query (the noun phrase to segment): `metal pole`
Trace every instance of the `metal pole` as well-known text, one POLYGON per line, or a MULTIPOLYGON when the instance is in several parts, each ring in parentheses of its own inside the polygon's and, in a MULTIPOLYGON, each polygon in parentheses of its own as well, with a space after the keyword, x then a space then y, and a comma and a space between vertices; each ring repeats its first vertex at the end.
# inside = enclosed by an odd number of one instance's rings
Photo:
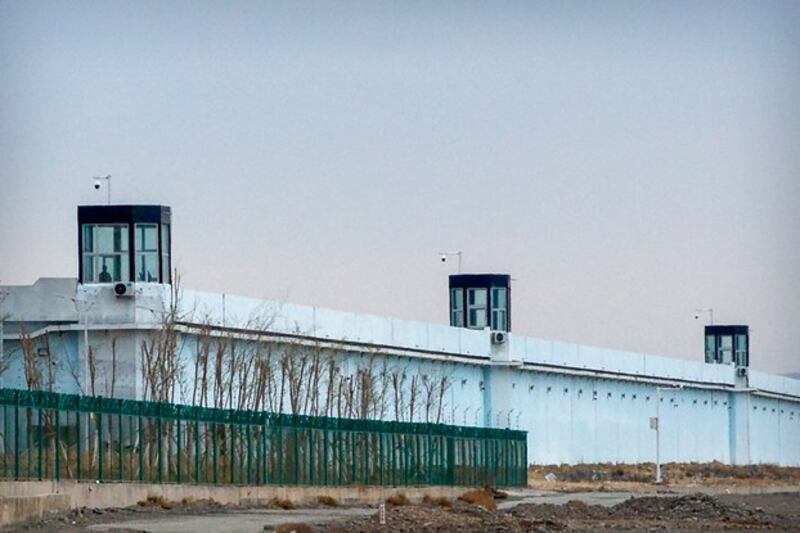
POLYGON ((656 457, 656 483, 661 483, 662 479, 660 459, 660 394, 661 390, 660 387, 656 387, 656 457))

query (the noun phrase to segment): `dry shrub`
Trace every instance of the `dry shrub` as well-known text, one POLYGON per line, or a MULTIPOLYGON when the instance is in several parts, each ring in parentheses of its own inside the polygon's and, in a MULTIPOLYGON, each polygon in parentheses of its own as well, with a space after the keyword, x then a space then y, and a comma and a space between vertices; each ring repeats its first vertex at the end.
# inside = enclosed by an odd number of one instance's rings
POLYGON ((466 492, 459 497, 459 500, 472 504, 481 506, 488 510, 496 510, 497 508, 491 490, 481 489, 483 490, 474 490, 466 492))
POLYGON ((391 496, 387 498, 386 503, 396 507, 405 506, 410 504, 409 500, 404 493, 399 493, 391 496))
POLYGON ((313 529, 310 525, 303 523, 285 523, 287 524, 282 524, 275 527, 275 533, 313 533, 313 529))
POLYGON ((287 499, 283 499, 275 497, 270 500, 269 503, 270 506, 275 507, 286 510, 290 510, 295 509, 295 505, 291 500, 287 499))
POLYGON ((144 500, 137 502, 138 505, 144 507, 161 507, 162 509, 169 510, 173 508, 172 504, 165 499, 162 495, 154 495, 150 494, 144 500))
POLYGON ((437 505, 444 508, 448 508, 452 506, 451 500, 446 497, 432 497, 428 494, 424 494, 422 499, 423 503, 430 505, 437 505))
POLYGON ((190 497, 185 497, 181 499, 181 504, 185 506, 189 506, 193 504, 194 504, 194 498, 189 496, 190 497))
POLYGON ((327 495, 322 495, 318 497, 318 502, 321 504, 328 506, 335 507, 339 505, 339 501, 335 498, 327 495))

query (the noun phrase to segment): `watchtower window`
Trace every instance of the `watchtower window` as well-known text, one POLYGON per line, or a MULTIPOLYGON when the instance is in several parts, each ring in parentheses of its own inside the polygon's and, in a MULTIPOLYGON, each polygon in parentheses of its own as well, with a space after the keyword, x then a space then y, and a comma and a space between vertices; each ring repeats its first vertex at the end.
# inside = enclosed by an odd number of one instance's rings
POLYGON ((487 326, 487 315, 486 311, 487 305, 487 289, 473 289, 471 288, 467 290, 467 302, 468 322, 467 327, 472 328, 481 329, 487 326))
POLYGON ((706 363, 712 363, 716 362, 716 356, 715 335, 706 335, 705 339, 706 343, 705 358, 706 363))
POLYGON ((451 291, 451 325, 455 327, 464 327, 464 300, 463 289, 459 288, 453 288, 451 291))
POLYGON ((705 357, 706 363, 725 364, 734 364, 738 367, 749 367, 749 331, 747 325, 706 325, 705 330, 705 357))
POLYGON ((128 249, 128 224, 86 224, 82 226, 83 236, 83 283, 108 283, 129 280, 128 249))
POLYGON ((158 235, 158 224, 135 224, 135 259, 136 281, 143 282, 158 282, 159 264, 158 235))
POLYGON ((719 337, 719 347, 718 345, 719 354, 718 361, 724 364, 728 364, 733 362, 733 337, 730 335, 724 335, 719 337))
POLYGON ((163 283, 171 283, 170 260, 170 225, 161 223, 161 282, 163 283))
POLYGON ((507 292, 506 288, 496 287, 491 289, 492 291, 492 329, 498 331, 507 331, 507 292))
POLYGON ((747 335, 741 334, 737 334, 735 338, 735 360, 737 366, 749 366, 748 356, 747 339, 747 335))

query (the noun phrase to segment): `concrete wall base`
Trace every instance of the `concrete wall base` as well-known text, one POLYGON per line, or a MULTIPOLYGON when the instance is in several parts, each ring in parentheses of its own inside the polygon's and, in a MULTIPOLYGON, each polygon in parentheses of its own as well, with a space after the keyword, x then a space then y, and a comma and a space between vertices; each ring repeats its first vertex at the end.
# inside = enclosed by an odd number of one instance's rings
POLYGON ((62 481, 1 481, 0 486, 0 526, 21 522, 31 518, 40 518, 49 512, 59 512, 84 507, 97 509, 132 506, 152 495, 158 495, 169 501, 179 501, 185 498, 197 500, 212 499, 222 504, 236 504, 246 506, 264 506, 274 498, 287 499, 298 505, 315 503, 320 495, 330 496, 345 504, 376 504, 395 494, 402 493, 412 500, 421 499, 425 493, 433 497, 456 497, 469 489, 465 487, 439 486, 400 487, 371 487, 223 486, 123 483, 105 483, 62 481))

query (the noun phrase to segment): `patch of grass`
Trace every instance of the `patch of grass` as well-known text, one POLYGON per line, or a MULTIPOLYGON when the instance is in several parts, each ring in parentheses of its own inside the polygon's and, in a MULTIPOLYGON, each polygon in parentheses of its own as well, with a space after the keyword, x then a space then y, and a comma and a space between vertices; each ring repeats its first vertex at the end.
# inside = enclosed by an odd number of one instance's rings
POLYGON ((398 507, 402 506, 411 505, 409 500, 404 493, 399 493, 391 496, 387 498, 386 503, 393 506, 398 507))
POLYGON ((318 497, 318 502, 321 504, 332 507, 336 507, 339 505, 339 501, 335 498, 327 495, 322 495, 318 497))
POLYGON ((284 524, 280 524, 274 528, 275 533, 313 533, 313 530, 311 526, 305 523, 288 523, 284 524))
POLYGON ((496 510, 497 507, 491 490, 482 489, 480 490, 474 490, 466 492, 459 497, 459 500, 472 504, 481 506, 488 510, 496 510))
POLYGON ((270 506, 275 507, 286 510, 290 510, 295 509, 295 504, 291 500, 287 499, 283 499, 275 497, 270 500, 269 503, 270 506))

